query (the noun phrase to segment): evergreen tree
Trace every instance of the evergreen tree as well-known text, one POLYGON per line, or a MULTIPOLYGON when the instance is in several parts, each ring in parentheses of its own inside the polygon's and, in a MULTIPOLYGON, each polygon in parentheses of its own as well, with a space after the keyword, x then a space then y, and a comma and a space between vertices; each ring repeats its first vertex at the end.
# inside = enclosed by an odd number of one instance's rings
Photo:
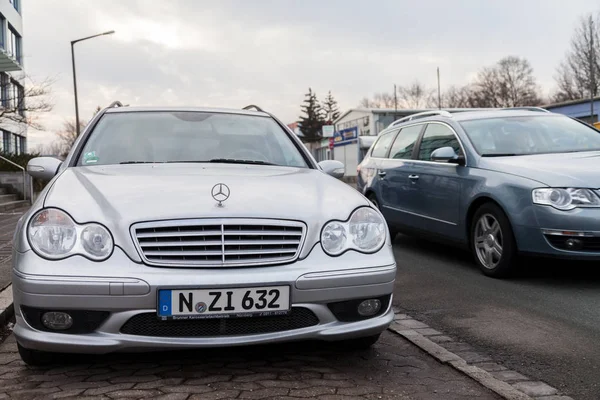
POLYGON ((304 115, 300 117, 299 126, 300 126, 300 130, 304 136, 302 139, 307 142, 312 142, 320 140, 322 136, 322 127, 324 123, 323 112, 315 94, 310 87, 308 92, 305 96, 304 104, 302 105, 301 110, 304 115))
POLYGON ((324 102, 323 101, 323 106, 324 116, 327 124, 331 125, 340 115, 340 114, 337 102, 332 95, 330 90, 327 96, 324 102))

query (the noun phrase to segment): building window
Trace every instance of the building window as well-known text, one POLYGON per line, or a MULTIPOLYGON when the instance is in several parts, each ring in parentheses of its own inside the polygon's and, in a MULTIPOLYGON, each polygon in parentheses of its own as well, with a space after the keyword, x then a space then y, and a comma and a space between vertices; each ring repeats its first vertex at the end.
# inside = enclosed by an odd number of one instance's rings
POLYGON ((9 78, 7 74, 3 72, 1 73, 0 74, 0 102, 2 106, 2 107, 7 108, 9 107, 9 78))
POLYGON ((5 39, 6 35, 6 21, 3 15, 1 13, 0 15, 0 45, 4 50, 6 47, 6 43, 5 39))
POLYGON ((9 25, 8 26, 7 33, 7 37, 5 49, 7 54, 14 59, 21 65, 21 38, 17 32, 9 25))
POLYGON ((20 13, 21 12, 20 7, 20 0, 9 0, 9 1, 13 6, 18 13, 20 13))
POLYGON ((3 152, 7 154, 11 153, 11 133, 6 131, 1 131, 0 132, 2 132, 3 140, 3 152))
POLYGON ((20 154, 25 154, 26 152, 26 137, 21 137, 20 140, 20 154))
POLYGON ((17 88, 17 91, 16 96, 18 114, 23 117, 25 116, 25 95, 23 86, 16 82, 12 84, 17 88))

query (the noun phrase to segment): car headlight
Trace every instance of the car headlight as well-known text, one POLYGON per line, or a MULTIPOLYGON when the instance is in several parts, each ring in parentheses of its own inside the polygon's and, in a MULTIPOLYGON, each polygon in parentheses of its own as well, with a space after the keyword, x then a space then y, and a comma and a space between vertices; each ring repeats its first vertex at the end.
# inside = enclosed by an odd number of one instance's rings
POLYGON ((44 209, 33 215, 28 228, 28 239, 34 251, 40 256, 54 260, 61 259, 77 254, 82 255, 96 261, 100 261, 109 257, 113 250, 114 244, 110 232, 103 226, 95 223, 83 224, 78 224, 66 213, 58 209, 44 209))
POLYGON ((324 227, 321 234, 321 244, 323 249, 327 254, 335 256, 351 249, 366 253, 372 253, 379 250, 383 245, 386 239, 387 225, 379 213, 369 207, 361 207, 353 212, 348 221, 330 221, 324 227))
POLYGON ((589 189, 573 188, 539 188, 533 190, 532 195, 534 204, 548 205, 561 210, 569 210, 580 207, 600 207, 600 197, 593 191, 589 189))

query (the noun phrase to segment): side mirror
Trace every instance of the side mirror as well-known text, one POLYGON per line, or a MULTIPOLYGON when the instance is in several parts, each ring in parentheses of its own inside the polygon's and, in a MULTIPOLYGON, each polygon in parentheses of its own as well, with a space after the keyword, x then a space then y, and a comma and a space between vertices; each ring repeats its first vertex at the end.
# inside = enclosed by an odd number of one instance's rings
POLYGON ((325 160, 318 163, 322 170, 327 174, 340 180, 345 174, 345 169, 344 164, 339 161, 333 160, 325 160))
POLYGON ((460 156, 456 154, 456 153, 452 147, 444 147, 434 150, 431 154, 431 161, 452 163, 460 165, 465 165, 465 160, 464 156, 460 156))
POLYGON ((46 182, 51 180, 56 174, 62 162, 58 159, 51 157, 37 157, 30 160, 27 165, 27 173, 34 178, 39 179, 46 182))

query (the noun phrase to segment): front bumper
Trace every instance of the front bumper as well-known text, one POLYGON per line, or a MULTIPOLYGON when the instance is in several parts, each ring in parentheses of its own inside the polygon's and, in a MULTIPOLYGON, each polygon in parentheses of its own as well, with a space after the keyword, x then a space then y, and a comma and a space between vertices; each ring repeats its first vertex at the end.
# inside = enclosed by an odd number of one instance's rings
MULTIPOLYGON (((534 205, 531 217, 519 224, 514 224, 513 229, 520 253, 570 259, 591 260, 600 260, 600 247, 597 251, 591 246, 582 250, 569 250, 550 243, 549 236, 543 233, 551 233, 568 232, 592 234, 600 239, 600 209, 587 209, 581 208, 568 211, 561 211, 548 206, 534 205)), ((550 238, 557 240, 560 236, 554 235, 550 238)), ((565 240, 572 236, 564 235, 565 240)))
POLYGON ((340 340, 376 334, 386 329, 393 319, 390 300, 386 308, 375 317, 353 322, 340 322, 327 305, 332 302, 392 295, 396 269, 390 247, 386 245, 380 252, 370 255, 349 252, 339 257, 330 257, 323 253, 320 246, 316 246, 308 257, 289 265, 249 268, 196 269, 192 268, 155 268, 132 262, 118 247, 109 260, 99 263, 76 257, 58 261, 45 261, 31 251, 14 254, 13 287, 16 320, 14 333, 19 343, 27 348, 45 351, 85 353, 105 353, 119 351, 144 351, 155 349, 232 346, 298 340, 340 340), (297 329, 248 335, 204 337, 163 337, 122 334, 121 329, 128 320, 138 314, 156 313, 157 289, 165 287, 188 287, 201 288, 272 285, 290 285, 292 306, 309 309, 318 319, 317 325, 297 329), (106 311, 110 314, 95 331, 83 334, 55 333, 34 329, 25 319, 20 306, 49 310, 73 310, 106 311))

